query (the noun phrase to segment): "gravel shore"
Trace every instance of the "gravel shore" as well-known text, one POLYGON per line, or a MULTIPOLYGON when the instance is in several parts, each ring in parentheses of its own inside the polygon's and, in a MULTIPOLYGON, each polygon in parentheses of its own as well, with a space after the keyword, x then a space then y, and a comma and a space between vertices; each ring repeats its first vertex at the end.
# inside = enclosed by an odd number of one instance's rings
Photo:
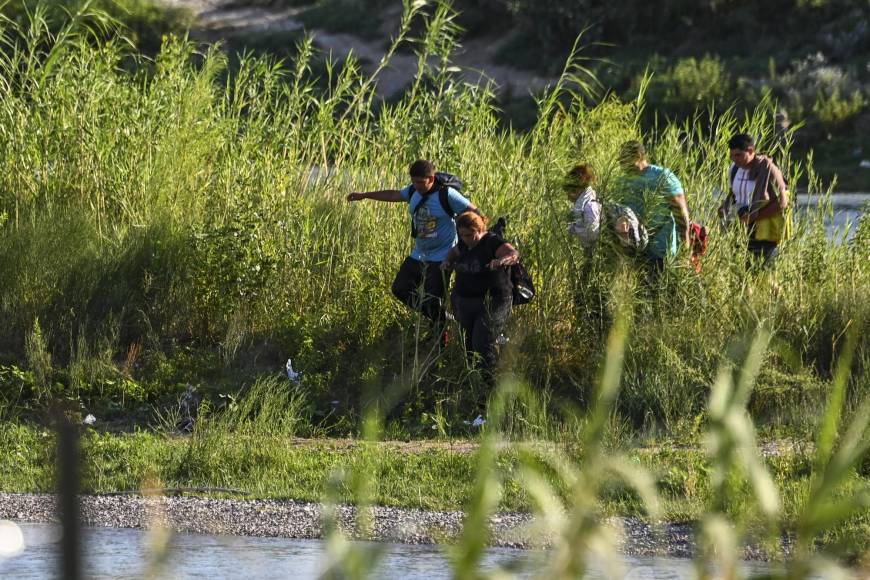
MULTIPOLYGON (((196 497, 82 496, 81 501, 82 524, 100 527, 144 528, 164 526, 178 532, 314 539, 323 537, 323 505, 289 500, 249 500, 213 499, 196 497)), ((433 512, 411 509, 380 507, 371 508, 371 530, 368 534, 354 533, 356 510, 353 506, 341 505, 335 509, 340 527, 355 536, 377 541, 422 544, 445 542, 456 536, 461 529, 463 514, 459 512, 433 512)), ((632 555, 665 555, 675 557, 690 557, 693 552, 692 529, 690 524, 664 524, 657 529, 635 518, 610 518, 609 523, 623 530, 622 552, 632 555)), ((16 494, 0 493, 0 518, 24 522, 53 522, 57 520, 54 495, 40 494, 16 494)), ((491 518, 492 546, 528 548, 541 542, 531 542, 532 515, 523 513, 501 513, 491 518)))

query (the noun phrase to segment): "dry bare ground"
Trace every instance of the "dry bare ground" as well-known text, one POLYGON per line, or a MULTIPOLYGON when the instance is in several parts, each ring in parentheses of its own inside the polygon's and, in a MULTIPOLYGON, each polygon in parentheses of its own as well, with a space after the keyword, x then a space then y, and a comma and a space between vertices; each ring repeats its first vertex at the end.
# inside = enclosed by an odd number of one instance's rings
MULTIPOLYGON (((297 7, 278 9, 230 0, 162 0, 167 4, 189 8, 196 16, 192 37, 211 42, 260 33, 290 32, 303 29, 303 24, 297 17, 304 8, 297 7)), ((455 55, 453 64, 461 69, 460 77, 463 81, 474 84, 494 81, 497 92, 506 92, 515 96, 541 91, 556 80, 492 62, 499 44, 488 37, 465 42, 455 55)), ((386 45, 399 23, 400 14, 397 10, 394 14, 383 15, 382 41, 371 41, 349 34, 327 32, 323 30, 312 30, 315 45, 324 52, 340 59, 351 52, 361 60, 367 73, 373 72, 384 54, 386 45)), ((413 78, 417 69, 417 57, 411 54, 401 53, 393 56, 389 66, 378 75, 377 88, 379 96, 388 97, 403 89, 413 78)))

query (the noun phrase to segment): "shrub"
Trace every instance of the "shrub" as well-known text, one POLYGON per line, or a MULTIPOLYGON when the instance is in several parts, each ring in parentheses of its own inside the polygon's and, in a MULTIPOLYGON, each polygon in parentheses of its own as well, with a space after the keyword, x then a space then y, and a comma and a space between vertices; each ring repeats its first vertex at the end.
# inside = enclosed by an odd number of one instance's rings
POLYGON ((866 105, 866 99, 860 91, 856 90, 848 97, 841 96, 839 87, 835 87, 830 95, 819 93, 813 106, 813 111, 824 129, 829 132, 836 130, 861 112, 866 105))
MULTIPOLYGON (((707 107, 715 103, 721 104, 734 97, 733 84, 724 62, 717 56, 706 55, 700 59, 693 57, 680 59, 672 66, 663 71, 653 69, 653 76, 648 90, 647 97, 651 104, 669 114, 684 117, 691 115, 697 109, 707 107)), ((659 63, 658 69, 664 65, 659 63)))

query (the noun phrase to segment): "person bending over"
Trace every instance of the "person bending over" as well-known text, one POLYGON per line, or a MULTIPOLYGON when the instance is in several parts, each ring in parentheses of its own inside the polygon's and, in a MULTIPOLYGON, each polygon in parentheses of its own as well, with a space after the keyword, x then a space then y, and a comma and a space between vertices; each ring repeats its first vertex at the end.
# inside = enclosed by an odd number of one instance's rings
POLYGON ((616 183, 623 195, 622 203, 630 207, 649 232, 650 239, 644 255, 655 271, 662 271, 666 259, 675 257, 680 242, 689 245, 689 215, 684 190, 679 180, 671 170, 648 162, 646 151, 642 143, 638 141, 627 141, 620 147, 619 161, 626 174, 616 183))

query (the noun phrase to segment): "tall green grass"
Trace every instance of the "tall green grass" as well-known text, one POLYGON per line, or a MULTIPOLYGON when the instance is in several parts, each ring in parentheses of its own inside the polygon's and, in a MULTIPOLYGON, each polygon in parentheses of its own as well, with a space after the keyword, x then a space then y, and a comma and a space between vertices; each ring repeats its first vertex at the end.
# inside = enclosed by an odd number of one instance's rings
MULTIPOLYGON (((705 472, 707 505, 696 523, 696 577, 700 579, 775 578, 789 579, 854 577, 847 564, 860 566, 866 557, 866 529, 870 512, 870 487, 855 475, 870 448, 870 398, 866 398, 848 422, 842 419, 847 377, 854 361, 855 334, 852 330, 837 362, 836 379, 818 430, 810 477, 800 482, 776 482, 757 445, 755 428, 747 408, 765 357, 768 336, 763 331, 724 358, 705 405, 709 418, 703 433, 710 468, 705 472), (744 574, 741 570, 741 556, 747 543, 759 544, 774 563, 764 572, 744 574), (797 498, 783 497, 789 491, 797 491, 797 498)), ((619 526, 603 518, 602 507, 615 496, 633 497, 650 523, 658 523, 664 491, 655 475, 607 444, 612 415, 622 386, 622 374, 631 317, 623 305, 618 311, 596 382, 595 401, 582 419, 575 418, 579 434, 574 447, 510 442, 505 430, 513 401, 534 401, 538 396, 510 382, 502 383, 493 398, 489 419, 476 454, 473 486, 466 501, 463 528, 447 549, 454 578, 511 578, 514 571, 505 568, 484 572, 481 566, 490 537, 490 517, 495 516, 509 478, 517 478, 535 517, 527 531, 533 542, 550 548, 546 559, 534 573, 541 578, 583 578, 596 563, 607 577, 625 577, 618 554, 619 526), (517 452, 519 465, 498 464, 499 454, 517 452)), ((344 533, 333 527, 329 533, 330 550, 330 570, 340 570, 352 577, 370 577, 378 553, 348 546, 344 533)), ((361 497, 368 497, 368 486, 348 484, 361 497)), ((353 470, 338 475, 346 482, 374 481, 352 478, 353 470)), ((365 501, 357 517, 365 513, 365 501)))
POLYGON ((31 372, 38 391, 82 397, 89 405, 108 398, 120 402, 127 386, 137 391, 136 403, 171 400, 177 385, 192 382, 224 390, 281 368, 289 356, 303 372, 303 387, 322 413, 336 399, 354 429, 368 391, 398 384, 406 405, 395 416, 412 426, 438 406, 441 425, 460 425, 481 387, 456 341, 440 354, 419 336, 416 318, 391 298, 389 284, 409 245, 406 209, 397 205, 344 202, 347 191, 402 186, 409 162, 422 156, 465 179, 469 196, 488 216, 509 215, 508 236, 515 240, 541 291, 533 304, 515 310, 503 370, 525 378, 553 404, 591 405, 596 364, 602 357, 616 306, 614 287, 627 287, 634 298, 634 330, 625 347, 624 386, 613 411, 633 426, 685 429, 703 419, 703 405, 731 336, 767 327, 773 347, 760 366, 759 385, 747 404, 760 424, 810 426, 832 378, 832 365, 847 327, 861 325, 845 397, 849 402, 870 392, 867 376, 869 283, 866 226, 849 245, 827 241, 821 221, 831 204, 808 161, 789 158, 792 133, 776 134, 772 103, 764 103, 747 117, 706 115, 641 136, 642 98, 627 104, 606 96, 592 106, 577 83, 580 62, 569 62, 562 81, 539 99, 539 120, 531 132, 519 133, 499 127, 492 91, 456 82, 448 59, 457 34, 446 5, 432 12, 409 1, 396 43, 413 43, 421 53, 419 76, 402 101, 381 104, 353 56, 312 74, 312 42, 304 39, 293 62, 242 58, 237 75, 226 78, 226 56, 170 36, 153 62, 131 67, 126 44, 100 40, 72 20, 63 34, 52 34, 37 17, 25 24, 3 23, 0 35, 0 255, 0 361, 31 372), (692 218, 714 224, 714 188, 726 185, 727 140, 737 129, 755 133, 792 179, 809 173, 811 192, 822 194, 819 209, 802 215, 775 271, 761 274, 747 270, 741 232, 715 230, 702 272, 694 275, 682 256, 659 282, 648 284, 640 267, 602 246, 589 257, 566 234, 563 173, 579 160, 593 164, 603 198, 615 197, 616 150, 625 139, 643 137, 655 162, 674 168, 686 188, 692 218))
MULTIPOLYGON (((528 509, 536 516, 523 536, 550 550, 535 572, 543 578, 581 578, 592 566, 604 564, 605 577, 624 577, 618 554, 619 524, 605 518, 610 513, 641 515, 651 523, 674 516, 667 502, 694 502, 700 498, 674 494, 662 469, 693 467, 663 453, 654 468, 613 444, 614 414, 624 379, 623 366, 632 326, 630 313, 624 305, 618 310, 603 362, 596 369, 596 386, 590 412, 570 418, 579 436, 568 445, 511 441, 512 409, 537 407, 539 396, 515 382, 503 382, 493 396, 486 426, 472 453, 396 451, 376 443, 383 435, 382 416, 376 409, 367 415, 362 439, 351 446, 331 446, 323 442, 311 450, 287 444, 300 422, 298 396, 285 381, 273 378, 254 385, 245 398, 217 413, 203 413, 190 439, 166 438, 143 432, 131 437, 86 431, 83 437, 84 488, 90 492, 166 485, 240 487, 260 496, 326 500, 324 532, 327 538, 326 577, 373 577, 381 549, 349 541, 370 533, 373 502, 432 507, 418 502, 435 500, 435 506, 462 504, 466 516, 460 533, 445 546, 454 578, 510 577, 514 569, 485 572, 482 565, 489 541, 489 520, 501 509, 528 509), (337 503, 352 502, 357 508, 354 523, 339 525, 337 503)), ((837 362, 832 392, 816 434, 816 446, 808 456, 784 450, 776 457, 762 458, 757 447, 755 428, 747 411, 769 338, 762 332, 730 351, 720 368, 705 405, 710 420, 702 427, 708 461, 699 466, 697 495, 708 505, 697 517, 697 578, 741 578, 740 553, 746 542, 764 546, 773 563, 756 578, 849 578, 867 558, 870 499, 865 462, 870 443, 870 398, 848 415, 844 404, 849 372, 853 366, 857 333, 850 331, 837 362), (806 466, 784 469, 791 474, 781 481, 782 460, 806 462, 806 466)), ((55 441, 47 431, 2 423, 5 447, 0 475, 30 489, 51 489, 55 441)))

